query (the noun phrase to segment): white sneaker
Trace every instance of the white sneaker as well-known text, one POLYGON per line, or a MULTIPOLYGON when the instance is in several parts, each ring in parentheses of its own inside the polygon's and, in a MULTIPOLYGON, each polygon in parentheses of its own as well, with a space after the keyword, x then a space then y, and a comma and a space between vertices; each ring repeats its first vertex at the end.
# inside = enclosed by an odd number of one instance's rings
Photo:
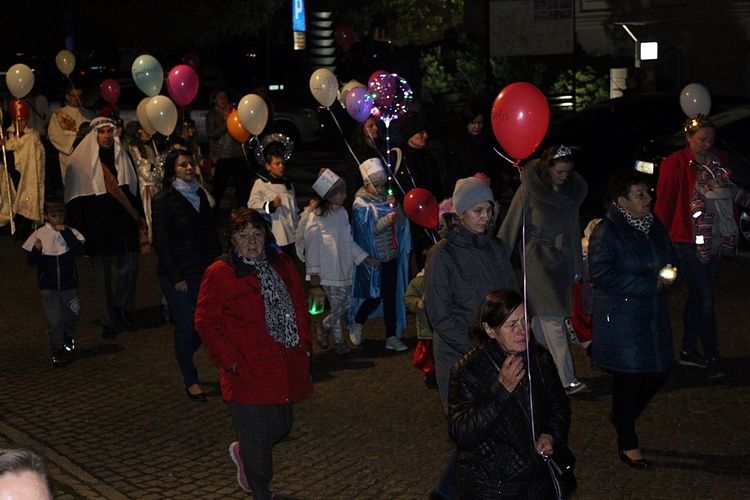
POLYGON ((408 350, 408 346, 401 341, 401 340, 394 336, 386 338, 385 348, 389 350, 394 350, 400 352, 408 350))
POLYGON ((350 340, 353 345, 357 346, 361 345, 362 341, 362 333, 363 325, 355 322, 352 326, 350 333, 350 340))

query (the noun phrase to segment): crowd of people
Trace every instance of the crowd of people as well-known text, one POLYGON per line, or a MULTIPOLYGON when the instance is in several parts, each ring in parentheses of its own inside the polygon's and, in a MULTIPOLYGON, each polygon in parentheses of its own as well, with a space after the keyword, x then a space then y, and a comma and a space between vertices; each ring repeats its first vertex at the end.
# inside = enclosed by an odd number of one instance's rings
POLYGON ((591 363, 612 375, 612 417, 620 460, 637 470, 654 467, 641 453, 635 422, 666 381, 675 359, 665 293, 682 280, 689 289, 680 364, 707 368, 709 379, 722 378, 712 293, 721 255, 733 255, 737 235, 731 220, 732 203, 750 206, 750 194, 733 183, 724 154, 713 149, 714 125, 700 114, 685 124, 687 147, 664 160, 653 213, 648 182, 633 170, 614 175, 608 188, 611 204, 589 238, 587 259, 583 258, 579 209, 587 194, 586 180, 574 170, 574 155, 566 145, 556 145, 525 165, 505 217, 498 217, 503 189, 510 185, 483 125, 485 113, 469 106, 457 134, 448 141, 446 158, 436 158, 427 147, 427 127, 417 112, 398 120, 399 146, 387 152, 378 121, 372 117, 355 128, 345 177, 323 168, 312 186, 316 195, 301 212, 295 187, 286 174, 294 144, 280 133, 260 137, 251 156, 229 132, 226 123, 231 107, 225 91, 213 92, 207 120, 209 143, 205 156, 195 141, 195 123, 180 121, 164 155, 138 121, 125 124, 115 116, 94 117, 80 105, 80 89, 69 87, 66 106, 51 115, 44 135, 57 152, 64 189, 62 198, 44 191, 45 149, 38 131, 27 126, 33 109, 25 100, 11 103, 13 123, 2 142, 14 155, 16 212, 23 218, 29 263, 36 266, 54 367, 64 367, 72 355, 80 309, 77 256, 88 256, 103 339, 112 340, 123 330, 136 331, 136 286, 142 255, 154 249, 166 316, 174 328, 174 353, 190 402, 206 402, 193 357, 202 344, 219 365, 222 390, 238 439, 228 447, 241 487, 258 498, 272 498, 272 449, 292 428, 294 403, 313 392, 309 369, 314 339, 324 351, 332 335, 336 354, 349 357, 362 344, 365 321, 378 315, 384 317, 383 349, 397 353, 410 350, 403 337, 411 311, 417 317, 418 340, 412 361, 438 393, 455 447, 433 492, 433 498, 550 498, 555 490, 545 462, 561 450, 567 453, 571 413, 569 396, 591 390, 575 374, 565 321, 574 314, 574 288, 585 276, 593 290, 591 363), (427 189, 443 207, 436 229, 410 221, 404 208, 405 195, 413 188, 427 189), (306 294, 309 287, 323 287, 330 308, 327 317, 311 320, 306 294), (222 200, 231 177, 236 189, 229 220, 222 218, 222 200), (522 255, 522 281, 510 261, 514 251, 522 255), (254 156, 260 169, 247 163, 254 156))

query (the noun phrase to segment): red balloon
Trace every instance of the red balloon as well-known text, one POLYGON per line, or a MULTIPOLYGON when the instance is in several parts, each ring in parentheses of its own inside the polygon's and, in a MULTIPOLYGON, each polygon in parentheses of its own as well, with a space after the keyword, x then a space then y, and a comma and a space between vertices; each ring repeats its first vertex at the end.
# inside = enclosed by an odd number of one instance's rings
POLYGON ((176 104, 180 106, 186 106, 191 103, 196 96, 199 88, 199 79, 197 74, 191 66, 184 64, 175 66, 169 73, 166 80, 168 93, 176 104))
POLYGON ((106 79, 100 84, 100 89, 102 97, 110 104, 116 104, 119 98, 121 93, 121 89, 119 84, 116 80, 112 79, 106 79))
POLYGON ((549 107, 545 96, 538 88, 531 84, 523 82, 517 82, 507 86, 499 93, 494 102, 491 113, 491 120, 494 133, 501 146, 509 155, 517 160, 521 160, 530 156, 539 145, 545 136, 549 124, 550 116, 549 107))
POLYGON ((390 74, 386 71, 382 70, 378 70, 371 74, 371 75, 368 80, 368 86, 367 84, 368 89, 371 86, 376 84, 378 80, 381 75, 386 75, 390 74))
POLYGON ((426 228, 433 229, 438 225, 439 217, 438 203, 433 195, 428 190, 421 188, 414 188, 407 193, 404 199, 404 209, 407 216, 415 223, 426 228))
POLYGON ((334 38, 339 47, 345 51, 348 51, 356 39, 356 35, 353 29, 350 25, 346 24, 341 24, 336 27, 334 33, 334 38))

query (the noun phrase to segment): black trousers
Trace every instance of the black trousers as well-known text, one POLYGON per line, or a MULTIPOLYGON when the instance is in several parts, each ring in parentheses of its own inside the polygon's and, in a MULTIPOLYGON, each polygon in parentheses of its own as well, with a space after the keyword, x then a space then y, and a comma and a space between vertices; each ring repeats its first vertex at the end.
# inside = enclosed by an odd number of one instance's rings
POLYGON ((635 422, 640 415, 667 380, 668 372, 654 373, 634 373, 612 372, 612 413, 611 420, 616 429, 618 436, 618 446, 620 450, 631 450, 640 448, 639 442, 635 429, 635 422))
POLYGON ((396 328, 397 324, 396 315, 396 297, 398 266, 398 257, 389 261, 380 263, 381 288, 380 286, 381 296, 366 299, 360 306, 355 316, 355 323, 364 324, 368 317, 378 306, 382 299, 383 305, 383 313, 386 332, 386 338, 396 336, 396 328))
POLYGON ((224 194, 229 182, 230 176, 234 179, 237 207, 246 207, 249 198, 250 192, 251 170, 243 156, 238 158, 219 159, 215 165, 214 170, 212 195, 216 202, 214 210, 218 214, 224 194))
POLYGON ((239 447, 246 477, 253 492, 253 498, 259 500, 270 500, 272 496, 269 485, 273 477, 273 470, 272 451, 274 446, 288 435, 291 429, 293 421, 293 404, 265 405, 254 405, 229 402, 229 406, 233 424, 238 436, 239 447))

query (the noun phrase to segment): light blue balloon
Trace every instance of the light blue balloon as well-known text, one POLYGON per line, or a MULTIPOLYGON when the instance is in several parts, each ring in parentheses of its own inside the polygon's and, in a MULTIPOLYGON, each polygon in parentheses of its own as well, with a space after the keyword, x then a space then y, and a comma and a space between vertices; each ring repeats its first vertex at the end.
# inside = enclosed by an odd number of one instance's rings
POLYGON ((133 79, 137 87, 149 97, 154 97, 160 93, 164 80, 164 73, 161 65, 155 57, 145 54, 137 57, 132 66, 132 73, 133 79))

